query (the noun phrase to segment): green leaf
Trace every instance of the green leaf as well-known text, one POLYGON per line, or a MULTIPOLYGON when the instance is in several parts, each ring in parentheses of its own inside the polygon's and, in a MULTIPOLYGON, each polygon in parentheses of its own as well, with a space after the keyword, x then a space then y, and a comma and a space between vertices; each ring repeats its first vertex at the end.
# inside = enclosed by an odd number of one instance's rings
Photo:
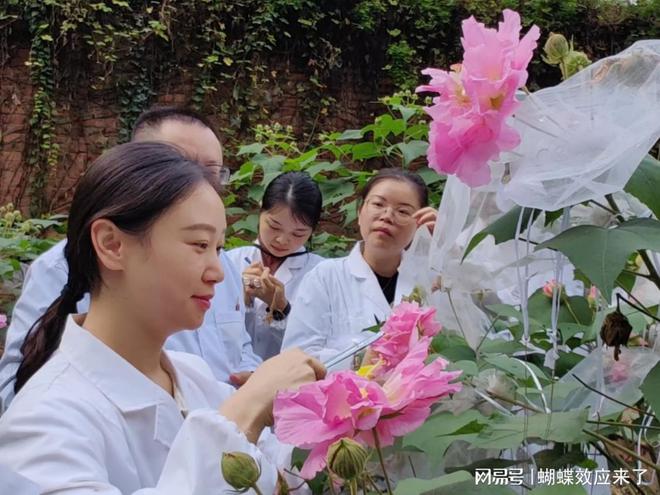
POLYGON ((416 171, 418 175, 420 175, 424 181, 427 186, 434 184, 445 179, 447 176, 440 174, 434 170, 426 166, 425 166, 416 171))
POLYGON ((375 143, 371 142, 366 142, 357 144, 352 147, 352 160, 364 160, 376 157, 381 155, 379 148, 375 143))
POLYGON ((412 161, 426 153, 428 147, 428 143, 424 141, 418 140, 414 140, 406 143, 399 143, 396 145, 402 153, 404 165, 409 165, 412 161))
POLYGON ((406 106, 397 104, 393 106, 393 108, 399 111, 402 116, 403 119, 406 123, 411 118, 418 112, 415 108, 407 107, 406 106))
POLYGON ((450 412, 443 412, 430 416, 423 425, 403 438, 403 447, 413 447, 427 454, 432 464, 441 461, 447 448, 460 435, 477 433, 486 426, 488 419, 475 410, 471 409, 457 415, 450 412))
POLYGON ((433 352, 440 354, 450 361, 470 360, 474 361, 476 356, 474 351, 469 346, 463 338, 459 336, 450 334, 447 332, 442 332, 434 337, 432 341, 432 346, 433 352))
POLYGON ((660 195, 657 190, 660 185, 660 161, 648 154, 639 165, 624 188, 625 191, 633 195, 648 207, 654 213, 656 217, 660 218, 660 195))
MULTIPOLYGON (((493 235, 495 239, 495 244, 497 244, 513 239, 515 235, 522 207, 516 206, 493 223, 478 233, 470 240, 462 259, 464 260, 468 255, 483 239, 489 235, 493 235)), ((525 208, 521 225, 524 232, 529 220, 531 214, 535 220, 542 210, 535 209, 525 208)))
POLYGON ((244 154, 258 154, 262 152, 266 145, 261 143, 253 143, 248 145, 244 145, 240 147, 237 153, 237 157, 244 154))
POLYGON ((233 223, 232 228, 234 232, 238 232, 244 230, 249 232, 253 234, 257 234, 258 218, 258 214, 251 214, 233 223))
POLYGON ((336 160, 332 162, 325 161, 316 163, 304 169, 311 177, 315 178, 318 174, 335 171, 343 166, 342 162, 336 160))
POLYGON ((588 225, 578 226, 565 231, 553 238, 537 246, 536 249, 551 248, 559 250, 598 287, 606 300, 610 300, 613 286, 616 279, 623 269, 628 256, 639 249, 649 249, 660 252, 660 221, 653 219, 636 219, 622 224, 615 228, 609 229, 588 225))
POLYGON ((640 388, 646 401, 652 408, 656 415, 660 417, 660 362, 658 362, 647 375, 640 388))
POLYGON ((505 486, 501 486, 482 484, 476 484, 474 479, 467 471, 458 471, 447 475, 428 480, 413 478, 400 481, 394 491, 394 495, 455 495, 459 493, 462 495, 511 495, 515 493, 512 489, 505 486))
POLYGON ((567 443, 575 443, 583 440, 585 436, 582 432, 587 419, 588 409, 563 412, 553 412, 549 414, 532 414, 525 416, 499 416, 492 420, 488 424, 471 443, 476 447, 504 449, 517 447, 527 438, 539 439, 567 443))
POLYGON ((338 141, 345 140, 354 140, 361 139, 363 136, 363 131, 360 129, 350 129, 343 132, 336 138, 338 141))

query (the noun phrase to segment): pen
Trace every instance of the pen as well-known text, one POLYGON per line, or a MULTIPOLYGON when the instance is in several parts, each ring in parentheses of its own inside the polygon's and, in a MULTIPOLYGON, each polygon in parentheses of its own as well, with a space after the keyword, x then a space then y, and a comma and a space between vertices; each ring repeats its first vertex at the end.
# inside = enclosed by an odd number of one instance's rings
POLYGON ((244 259, 245 262, 249 264, 247 265, 250 265, 252 263, 250 259, 246 256, 244 259))

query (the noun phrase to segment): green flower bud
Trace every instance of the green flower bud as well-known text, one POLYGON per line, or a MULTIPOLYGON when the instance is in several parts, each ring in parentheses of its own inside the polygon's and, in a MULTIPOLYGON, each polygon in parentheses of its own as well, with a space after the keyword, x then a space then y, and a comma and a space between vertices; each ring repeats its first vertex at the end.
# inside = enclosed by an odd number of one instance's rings
POLYGON ((347 438, 342 438, 329 447, 327 455, 327 463, 330 470, 343 480, 348 481, 354 480, 362 474, 365 468, 369 455, 366 449, 354 440, 347 438))
POLYGON ((551 33, 544 46, 544 50, 546 57, 545 61, 549 64, 553 65, 557 65, 568 55, 570 50, 568 40, 561 34, 555 33, 551 33))
POLYGON ((566 69, 565 79, 570 77, 591 64, 591 62, 587 55, 583 52, 579 51, 570 51, 564 61, 566 69))
POLYGON ((224 479, 236 490, 240 493, 244 493, 256 485, 261 473, 260 468, 255 460, 249 455, 239 451, 234 452, 227 452, 223 453, 221 461, 221 471, 224 479))

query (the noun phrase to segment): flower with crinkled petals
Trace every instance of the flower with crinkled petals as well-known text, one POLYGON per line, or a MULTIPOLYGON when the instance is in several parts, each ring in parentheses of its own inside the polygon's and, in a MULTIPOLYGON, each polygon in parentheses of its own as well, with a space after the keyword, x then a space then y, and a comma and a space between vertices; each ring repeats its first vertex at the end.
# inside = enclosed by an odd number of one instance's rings
POLYGON ((279 440, 311 451, 301 470, 301 476, 309 479, 325 467, 327 450, 332 443, 344 437, 353 438, 359 430, 369 430, 375 426, 386 401, 385 393, 377 384, 359 376, 350 370, 330 374, 323 380, 301 386, 297 391, 279 392, 275 400, 273 411, 275 420, 274 431, 279 440))
POLYGON ((499 23, 498 29, 487 28, 472 17, 462 22, 464 59, 459 69, 453 69, 450 73, 436 69, 427 69, 421 72, 432 76, 430 84, 421 86, 416 90, 440 93, 433 101, 433 105, 424 109, 432 118, 429 134, 429 147, 427 153, 430 167, 439 172, 456 175, 462 181, 472 187, 488 184, 491 176, 488 162, 498 158, 500 152, 512 150, 520 144, 518 132, 504 121, 513 114, 518 105, 515 95, 516 90, 524 85, 528 76, 526 69, 540 34, 538 27, 534 26, 520 39, 520 16, 514 11, 508 9, 503 12, 504 20, 499 23))
MULTIPOLYGON (((430 406, 449 394, 462 390, 462 383, 450 383, 461 375, 461 371, 444 371, 448 363, 439 357, 429 364, 425 364, 431 337, 424 337, 411 349, 409 353, 390 373, 382 386, 387 401, 375 428, 378 433, 381 446, 387 446, 394 443, 394 438, 412 432, 424 423, 431 411, 430 406)), ((357 437, 370 445, 374 445, 373 432, 363 432, 357 437)))
POLYGON ((373 364, 378 363, 373 371, 372 376, 380 376, 392 369, 402 361, 420 338, 424 336, 435 336, 441 329, 441 325, 435 321, 436 308, 425 308, 414 302, 403 302, 395 307, 382 328, 383 336, 370 347, 374 357, 373 364))

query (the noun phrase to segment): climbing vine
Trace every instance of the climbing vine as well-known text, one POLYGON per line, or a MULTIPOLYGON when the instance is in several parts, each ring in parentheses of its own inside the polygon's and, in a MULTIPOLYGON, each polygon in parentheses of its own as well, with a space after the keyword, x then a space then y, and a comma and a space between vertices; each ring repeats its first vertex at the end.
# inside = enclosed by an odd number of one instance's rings
MULTIPOLYGON (((127 140, 136 116, 176 83, 187 89, 188 103, 218 118, 229 144, 237 144, 257 123, 268 123, 282 95, 294 96, 298 102, 295 135, 305 149, 313 137, 327 125, 325 117, 343 105, 342 96, 328 89, 344 86, 343 77, 356 90, 375 97, 400 89, 413 89, 420 81, 420 69, 429 66, 447 66, 459 59, 459 22, 472 14, 491 25, 504 7, 518 9, 526 23, 537 23, 544 32, 574 32, 576 42, 593 60, 617 51, 639 38, 660 36, 655 14, 658 0, 639 0, 633 4, 612 0, 450 0, 443 2, 434 0, 228 0, 5 0, 0 1, 0 66, 8 60, 8 44, 29 46, 33 96, 26 163, 30 170, 29 186, 35 212, 41 212, 48 203, 44 198, 49 172, 62 158, 55 138, 56 106, 78 101, 81 85, 85 94, 103 92, 119 114, 118 141, 127 140)), ((558 82, 556 72, 537 63, 531 67, 529 87, 533 89, 558 82)))

